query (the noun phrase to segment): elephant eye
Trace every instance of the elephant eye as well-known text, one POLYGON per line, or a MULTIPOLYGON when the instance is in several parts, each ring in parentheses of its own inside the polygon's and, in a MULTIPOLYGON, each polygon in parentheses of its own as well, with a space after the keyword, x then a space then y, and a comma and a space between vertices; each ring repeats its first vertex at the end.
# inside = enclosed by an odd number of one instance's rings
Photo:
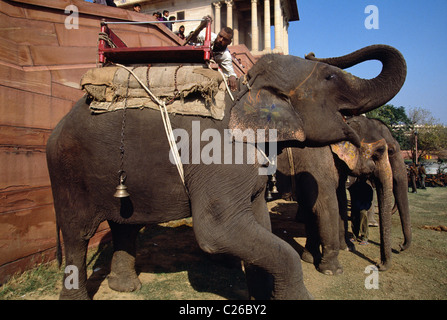
POLYGON ((381 148, 376 149, 372 158, 374 159, 372 160, 379 160, 381 158, 385 151, 385 148, 383 147, 379 147, 381 148))
POLYGON ((335 77, 335 75, 331 74, 328 75, 324 78, 329 81, 330 80, 334 79, 335 77))

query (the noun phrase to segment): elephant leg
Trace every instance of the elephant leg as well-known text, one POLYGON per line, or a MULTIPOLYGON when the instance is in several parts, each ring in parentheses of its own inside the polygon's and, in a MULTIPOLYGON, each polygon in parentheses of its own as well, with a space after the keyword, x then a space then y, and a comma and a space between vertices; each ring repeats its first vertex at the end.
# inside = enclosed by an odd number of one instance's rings
POLYGON ((327 275, 337 275, 343 273, 343 269, 338 260, 338 256, 340 245, 340 229, 339 225, 340 221, 340 217, 338 203, 335 189, 330 192, 324 193, 324 191, 321 192, 322 197, 318 199, 314 208, 321 244, 322 256, 317 268, 321 272, 327 275))
POLYGON ((343 269, 341 265, 338 260, 339 246, 339 217, 338 212, 335 212, 336 216, 334 217, 329 217, 323 216, 318 218, 318 223, 320 230, 324 224, 325 226, 326 232, 320 232, 320 236, 322 249, 322 256, 317 268, 319 271, 327 275, 338 275, 343 273, 343 269))
POLYGON ((302 206, 300 206, 298 210, 300 211, 300 215, 305 217, 304 219, 305 223, 306 241, 305 247, 302 254, 301 258, 304 262, 315 264, 316 267, 321 260, 320 241, 318 228, 315 217, 312 211, 302 206))
POLYGON ((345 183, 346 181, 340 176, 340 184, 337 190, 337 198, 339 210, 339 217, 340 215, 339 224, 339 250, 344 250, 355 251, 355 245, 350 241, 350 237, 348 232, 349 228, 348 222, 349 220, 348 216, 347 199, 345 183))
MULTIPOLYGON (((270 290, 267 292, 249 292, 257 299, 309 299, 310 295, 304 285, 301 265, 299 255, 289 244, 278 237, 259 223, 255 217, 250 198, 241 200, 241 196, 244 192, 233 186, 226 188, 220 180, 221 187, 218 191, 210 188, 191 191, 191 203, 195 235, 199 245, 205 252, 230 254, 239 258, 249 265, 264 271, 273 277, 273 286, 262 285, 255 288, 249 284, 250 289, 270 290), (223 194, 222 190, 228 191, 223 194)), ((251 272, 248 280, 255 278, 265 278, 265 274, 255 275, 251 272)))
POLYGON ((66 230, 62 230, 64 242, 65 256, 65 269, 62 288, 59 299, 64 300, 90 300, 87 290, 87 278, 86 257, 88 245, 88 241, 79 236, 80 232, 77 233, 72 231, 68 232, 63 232, 66 230))
POLYGON ((129 225, 119 224, 108 220, 112 233, 112 238, 114 250, 111 266, 111 270, 108 279, 108 285, 113 290, 121 292, 129 292, 141 289, 141 283, 136 273, 135 268, 136 244, 136 238, 142 226, 138 225, 129 225))
MULTIPOLYGON (((273 286, 274 280, 273 276, 263 269, 258 266, 244 262, 244 267, 246 278, 248 290, 250 298, 261 300, 265 300, 270 298, 269 293, 273 291, 273 286)), ((271 232, 272 230, 270 217, 267 205, 263 198, 264 197, 257 196, 252 203, 252 209, 255 218, 258 223, 267 230, 271 232)))

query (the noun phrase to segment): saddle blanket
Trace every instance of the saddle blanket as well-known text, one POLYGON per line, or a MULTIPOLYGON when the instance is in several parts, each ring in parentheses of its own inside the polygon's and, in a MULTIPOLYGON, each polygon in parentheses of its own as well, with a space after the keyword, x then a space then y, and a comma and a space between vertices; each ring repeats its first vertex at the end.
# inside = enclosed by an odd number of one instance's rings
MULTIPOLYGON (((149 89, 157 98, 165 102, 168 112, 187 115, 195 115, 211 117, 217 120, 223 120, 225 108, 225 86, 222 76, 218 71, 208 68, 202 64, 152 64, 154 65, 130 68, 135 74, 149 89)), ((92 99, 90 106, 92 113, 112 112, 124 108, 149 108, 159 110, 159 106, 149 95, 132 74, 122 67, 116 66, 106 66, 108 67, 90 69, 83 76, 81 80, 81 87, 92 99)))

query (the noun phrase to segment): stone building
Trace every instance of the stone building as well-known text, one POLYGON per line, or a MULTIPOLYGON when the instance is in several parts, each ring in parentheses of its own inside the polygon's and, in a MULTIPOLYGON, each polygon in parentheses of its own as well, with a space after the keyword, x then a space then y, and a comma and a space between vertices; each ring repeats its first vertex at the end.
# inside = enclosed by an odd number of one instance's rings
MULTIPOLYGON (((223 26, 233 27, 234 33, 233 45, 244 44, 254 56, 272 52, 288 54, 289 50, 288 28, 289 22, 299 20, 297 1, 293 0, 221 0, 217 1, 197 0, 173 0, 169 1, 153 0, 114 0, 119 7, 131 9, 135 3, 139 3, 142 8, 141 12, 152 15, 154 12, 166 10, 178 20, 191 20, 200 19, 207 14, 213 18, 213 29, 216 34, 223 26)), ((185 27, 185 35, 197 28, 198 22, 194 21, 185 21, 174 25, 173 30, 177 30, 182 23, 185 27)))

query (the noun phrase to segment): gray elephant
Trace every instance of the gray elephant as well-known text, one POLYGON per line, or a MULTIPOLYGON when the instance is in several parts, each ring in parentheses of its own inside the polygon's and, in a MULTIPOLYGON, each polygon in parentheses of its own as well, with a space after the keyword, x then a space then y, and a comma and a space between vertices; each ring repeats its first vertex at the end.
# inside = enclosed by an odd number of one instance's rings
MULTIPOLYGON (((304 285, 299 255, 289 244, 272 234, 268 210, 264 197, 267 176, 259 174, 260 163, 225 164, 224 153, 214 164, 196 163, 183 164, 184 185, 176 168, 169 160, 170 151, 159 111, 148 109, 127 109, 125 130, 126 142, 125 164, 126 182, 131 197, 118 199, 113 197, 117 183, 117 167, 121 161, 119 149, 123 116, 122 111, 93 115, 89 111, 89 97, 83 97, 55 128, 47 143, 47 159, 53 193, 57 225, 63 236, 66 265, 75 265, 79 271, 79 290, 62 289, 61 298, 72 299, 89 298, 86 288, 87 277, 85 260, 88 241, 102 221, 108 221, 112 232, 114 251, 108 283, 113 290, 130 291, 138 289, 141 285, 135 271, 135 239, 141 226, 192 216, 194 234, 199 245, 205 252, 232 255, 244 261, 249 295, 256 299, 305 299, 311 297, 304 285)), ((350 141, 355 145, 360 145, 359 136, 345 123, 344 116, 366 112, 380 106, 389 100, 398 92, 404 81, 405 61, 395 48, 380 45, 363 48, 359 54, 366 55, 368 59, 379 59, 386 66, 377 78, 369 80, 359 79, 336 67, 291 56, 265 55, 252 67, 237 93, 234 104, 228 98, 223 121, 197 116, 170 115, 172 129, 181 128, 192 136, 193 127, 199 125, 201 136, 210 128, 224 136, 227 128, 243 134, 248 129, 276 129, 278 142, 294 141, 303 145, 325 145, 339 141, 350 141)), ((234 134, 230 149, 233 153, 237 144, 244 140, 244 135, 234 134)), ((200 150, 204 150, 207 142, 200 138, 200 150)))
POLYGON ((379 209, 381 244, 381 259, 380 270, 385 270, 391 266, 391 217, 394 203, 398 208, 405 240, 400 249, 405 250, 410 246, 412 238, 407 190, 407 176, 404 161, 400 151, 400 147, 385 124, 378 120, 358 116, 347 119, 347 123, 358 133, 362 141, 360 148, 354 146, 350 143, 343 142, 320 148, 292 148, 278 155, 277 186, 280 193, 293 193, 299 205, 297 216, 304 220, 306 227, 307 242, 302 257, 304 261, 315 263, 320 272, 331 275, 342 273, 342 267, 337 258, 339 250, 351 245, 346 236, 347 226, 347 209, 346 186, 348 175, 368 178, 374 182, 376 187, 379 209), (322 248, 320 253, 320 244, 322 248))

